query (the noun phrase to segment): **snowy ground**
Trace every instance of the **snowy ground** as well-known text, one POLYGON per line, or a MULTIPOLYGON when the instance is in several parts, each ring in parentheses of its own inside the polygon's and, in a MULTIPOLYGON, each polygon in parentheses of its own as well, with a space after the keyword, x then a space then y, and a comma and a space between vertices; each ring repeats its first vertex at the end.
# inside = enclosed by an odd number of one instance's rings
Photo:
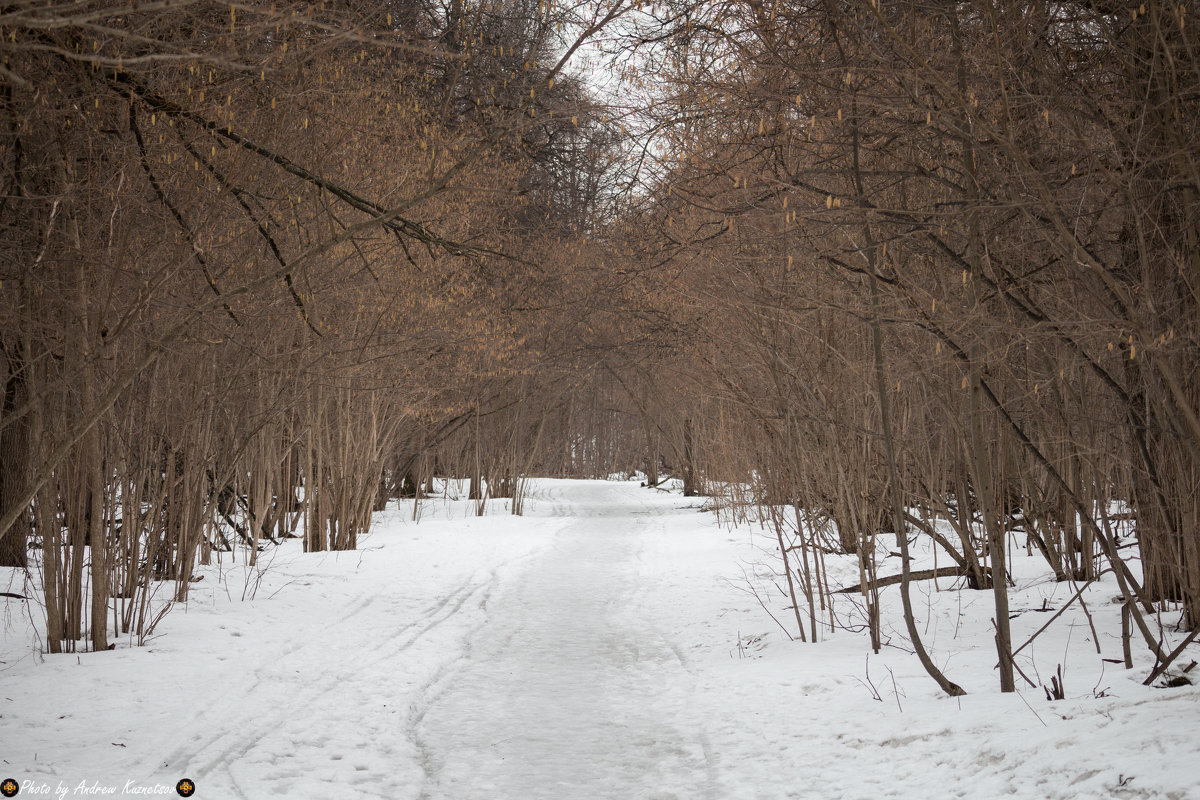
MULTIPOLYGON (((82 796, 90 786, 125 795, 194 778, 199 798, 373 798, 437 800, 716 800, 749 798, 1200 798, 1200 687, 1143 688, 1151 662, 1140 652, 1130 673, 1097 657, 1092 632, 1076 604, 1019 658, 1023 671, 1041 683, 1063 663, 1067 699, 1049 703, 1040 687, 1001 696, 990 637, 991 595, 924 583, 916 593, 933 656, 970 694, 957 700, 942 697, 908 652, 893 587, 887 591, 884 624, 890 645, 871 655, 865 633, 825 632, 819 644, 791 642, 749 591, 752 586, 786 627, 790 612, 771 584, 767 535, 755 527, 724 529, 693 500, 627 483, 540 481, 522 519, 507 516, 498 504, 487 518, 470 517, 466 501, 430 501, 419 525, 407 520, 411 507, 382 514, 361 552, 304 555, 294 543, 276 551, 265 571, 238 566, 208 569, 187 606, 171 610, 148 647, 53 657, 36 654, 23 601, 7 600, 0 670, 0 771, 25 785, 20 796, 82 796)), ((1014 638, 1019 643, 1044 623, 1074 590, 1048 581, 1035 562, 1018 559, 1014 638)), ((1120 658, 1115 585, 1103 582, 1086 593, 1105 657, 1120 658)), ((854 621, 853 600, 839 596, 838 618, 854 621)), ((830 574, 857 581, 851 568, 830 562, 830 574)))

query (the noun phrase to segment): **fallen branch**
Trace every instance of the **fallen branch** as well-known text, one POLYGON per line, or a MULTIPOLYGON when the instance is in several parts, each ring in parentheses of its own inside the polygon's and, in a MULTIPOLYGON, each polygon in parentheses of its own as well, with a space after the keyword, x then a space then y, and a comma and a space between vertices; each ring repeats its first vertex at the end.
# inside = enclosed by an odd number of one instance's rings
POLYGON ((1086 583, 1049 619, 1023 644, 1012 653, 1013 658, 1022 651, 1030 644, 1070 607, 1077 599, 1081 599, 1083 593, 1097 580, 1110 570, 1104 569, 1099 572, 1093 580, 1086 583))
MULTIPOLYGON (((967 577, 967 571, 957 566, 934 569, 921 570, 910 573, 909 580, 925 580, 943 577, 967 577)), ((878 587, 899 584, 904 579, 902 575, 898 574, 879 579, 875 582, 878 587)), ((836 590, 836 593, 855 593, 863 591, 860 583, 852 586, 836 590)))
POLYGON ((1200 627, 1190 633, 1150 674, 1142 684, 1148 686, 1167 669, 1184 650, 1200 633, 1200 627))

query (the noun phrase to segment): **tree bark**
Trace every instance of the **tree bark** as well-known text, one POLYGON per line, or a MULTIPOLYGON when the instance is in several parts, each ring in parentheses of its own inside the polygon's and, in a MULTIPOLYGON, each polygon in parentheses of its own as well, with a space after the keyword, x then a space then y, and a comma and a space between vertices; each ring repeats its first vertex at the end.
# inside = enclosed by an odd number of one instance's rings
MULTIPOLYGON (((27 414, 9 423, 9 416, 17 409, 24 405, 28 396, 21 362, 10 356, 1 356, 5 363, 5 374, 2 420, 8 423, 0 431, 0 509, 19 502, 31 465, 29 419, 27 414)), ((24 510, 6 532, 0 532, 0 566, 26 568, 28 563, 27 544, 31 534, 31 520, 29 512, 24 510)))

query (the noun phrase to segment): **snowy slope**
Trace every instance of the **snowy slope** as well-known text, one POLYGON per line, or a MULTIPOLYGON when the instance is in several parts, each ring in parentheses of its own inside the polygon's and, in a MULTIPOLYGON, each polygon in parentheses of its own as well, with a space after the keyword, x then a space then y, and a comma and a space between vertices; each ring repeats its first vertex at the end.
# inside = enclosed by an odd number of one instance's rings
MULTIPOLYGON (((917 594, 933 656, 971 694, 955 700, 942 697, 908 651, 893 593, 886 595, 885 626, 891 645, 871 655, 865 634, 841 630, 817 643, 791 642, 749 591, 754 589, 785 627, 791 614, 769 575, 769 538, 755 527, 724 529, 693 500, 627 483, 540 481, 524 516, 471 517, 465 501, 430 501, 419 525, 406 520, 411 508, 382 514, 360 552, 304 555, 288 544, 261 570, 210 567, 186 608, 174 608, 149 647, 44 658, 30 653, 31 629, 17 600, 9 602, 0 679, 0 775, 77 796, 80 783, 117 788, 171 786, 184 775, 197 781, 199 798, 345 797, 447 800, 992 797, 1053 798, 1200 798, 1200 689, 1142 687, 1151 664, 1141 653, 1133 671, 1099 661, 1087 622, 1071 609, 1019 659, 1022 669, 1042 683, 1065 660, 1066 700, 1048 703, 1040 687, 1000 695, 988 629, 990 594, 923 585, 917 594)), ((1058 607, 1073 590, 1047 581, 1032 561, 1021 565, 1012 608, 1058 607)), ((1086 594, 1106 657, 1120 656, 1114 587, 1103 583, 1086 594)), ((1040 627, 1048 615, 1029 612, 1013 620, 1017 642, 1040 627)), ((853 598, 840 596, 838 619, 854 621, 853 598)))

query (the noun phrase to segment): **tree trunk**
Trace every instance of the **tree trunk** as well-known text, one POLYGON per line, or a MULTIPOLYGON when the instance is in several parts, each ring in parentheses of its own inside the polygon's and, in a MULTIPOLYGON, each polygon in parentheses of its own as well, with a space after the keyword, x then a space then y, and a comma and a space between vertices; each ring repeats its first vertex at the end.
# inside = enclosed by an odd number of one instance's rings
POLYGON ((683 431, 683 477, 684 481, 683 490, 684 496, 690 497, 698 494, 695 470, 693 448, 693 427, 692 420, 689 416, 684 422, 683 431))
MULTIPOLYGON (((28 415, 10 422, 10 415, 25 402, 28 395, 20 363, 4 357, 5 375, 2 421, 8 423, 0 431, 0 508, 7 508, 20 501, 26 480, 32 466, 28 415)), ((31 521, 29 513, 25 509, 7 532, 0 532, 0 566, 27 568, 27 544, 31 534, 31 521)))

